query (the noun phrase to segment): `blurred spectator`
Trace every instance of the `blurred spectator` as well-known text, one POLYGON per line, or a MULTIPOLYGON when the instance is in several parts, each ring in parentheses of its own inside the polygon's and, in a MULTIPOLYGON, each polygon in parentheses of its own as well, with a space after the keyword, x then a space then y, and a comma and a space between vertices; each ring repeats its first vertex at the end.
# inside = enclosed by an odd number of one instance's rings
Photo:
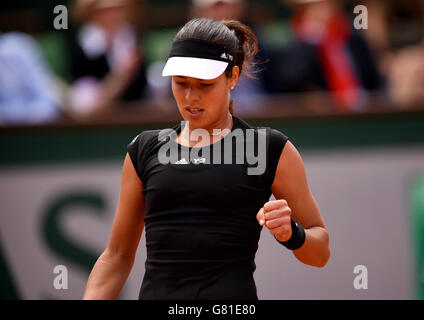
POLYGON ((138 43, 137 33, 135 27, 130 18, 130 14, 134 12, 133 2, 129 0, 75 0, 74 17, 82 24, 78 31, 76 40, 71 52, 71 70, 74 80, 69 93, 69 100, 71 108, 77 115, 94 115, 112 107, 114 103, 119 102, 135 101, 144 97, 146 93, 146 85, 145 66, 141 50, 138 43))
POLYGON ((247 1, 243 0, 192 0, 190 9, 191 11, 191 17, 202 17, 209 18, 220 21, 226 19, 231 19, 240 21, 244 22, 245 17, 247 8, 247 1))
POLYGON ((409 46, 392 54, 389 62, 387 75, 389 86, 390 99, 400 108, 407 108, 424 107, 424 44, 421 45, 409 46))
POLYGON ((396 1, 392 0, 382 1, 376 1, 374 0, 367 3, 370 24, 369 29, 366 33, 373 47, 378 55, 379 66, 382 73, 387 78, 389 96, 396 105, 401 108, 410 108, 423 106, 424 100, 424 2, 421 0, 412 0, 396 1))
POLYGON ((10 32, 8 33, 0 34, 0 124, 37 124, 54 121, 62 114, 61 110, 60 93, 53 80, 53 76, 43 56, 40 48, 35 40, 29 35, 18 32, 10 32))
MULTIPOLYGON (((190 18, 201 17, 214 19, 219 21, 228 19, 240 21, 247 25, 257 34, 255 27, 250 24, 247 18, 248 0, 192 0, 190 8, 190 18)), ((245 76, 242 73, 235 90, 231 93, 235 103, 234 108, 235 112, 242 111, 244 114, 258 112, 258 104, 260 101, 264 92, 262 84, 260 80, 260 73, 256 79, 252 79, 245 76)), ((257 63, 263 60, 260 52, 258 55, 257 63)))
POLYGON ((329 0, 286 0, 293 10, 290 23, 293 40, 276 50, 269 50, 270 62, 264 75, 265 85, 269 92, 299 92, 311 90, 328 90, 337 106, 343 109, 359 109, 363 107, 367 90, 382 90, 384 85, 369 48, 365 40, 359 31, 354 29, 352 21, 343 11, 337 1, 329 0))

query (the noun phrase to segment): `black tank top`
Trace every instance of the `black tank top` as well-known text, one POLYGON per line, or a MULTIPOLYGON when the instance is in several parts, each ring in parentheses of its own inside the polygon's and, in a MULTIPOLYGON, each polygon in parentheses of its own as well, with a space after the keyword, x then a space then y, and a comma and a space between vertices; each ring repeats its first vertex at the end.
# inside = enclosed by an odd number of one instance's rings
POLYGON ((137 173, 143 183, 143 193, 145 200, 145 233, 147 253, 144 277, 138 299, 258 299, 253 274, 256 268, 254 260, 262 227, 258 223, 256 215, 261 207, 269 200, 278 160, 287 140, 286 136, 275 129, 252 127, 244 121, 234 116, 232 131, 219 141, 207 147, 200 148, 182 146, 173 140, 182 128, 181 123, 167 130, 150 130, 141 132, 127 147, 128 152, 137 173), (247 144, 253 141, 255 153, 266 151, 266 170, 261 174, 249 175, 247 169, 259 166, 246 161, 240 161, 239 152, 234 152, 241 143, 247 153, 247 144), (171 146, 178 150, 177 159, 172 160, 165 165, 158 154, 171 146), (232 163, 226 163, 224 146, 229 138, 233 148, 232 163), (253 132, 254 139, 237 140, 232 134, 237 130, 247 135, 247 131, 253 132), (266 149, 258 147, 259 136, 260 132, 265 133, 266 149), (220 147, 220 164, 214 155, 220 147))

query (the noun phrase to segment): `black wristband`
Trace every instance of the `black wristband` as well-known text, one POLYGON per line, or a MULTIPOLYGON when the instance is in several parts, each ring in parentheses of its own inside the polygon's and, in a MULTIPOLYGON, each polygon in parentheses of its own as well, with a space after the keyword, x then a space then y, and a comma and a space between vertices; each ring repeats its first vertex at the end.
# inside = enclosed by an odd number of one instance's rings
POLYGON ((282 242, 275 238, 279 243, 283 245, 287 248, 291 250, 295 250, 300 248, 304 243, 306 239, 306 236, 304 228, 298 223, 292 219, 291 220, 292 235, 291 237, 288 241, 282 242))

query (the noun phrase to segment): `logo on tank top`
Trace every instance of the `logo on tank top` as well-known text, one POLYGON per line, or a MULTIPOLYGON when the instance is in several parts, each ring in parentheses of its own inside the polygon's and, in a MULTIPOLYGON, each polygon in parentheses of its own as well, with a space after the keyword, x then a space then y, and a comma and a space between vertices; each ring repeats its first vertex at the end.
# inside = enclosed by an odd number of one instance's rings
POLYGON ((192 148, 184 148, 179 153, 179 147, 175 140, 179 133, 174 129, 163 129, 158 135, 158 140, 162 141, 158 154, 158 160, 162 165, 173 164, 178 165, 197 164, 211 164, 215 165, 222 164, 241 164, 246 165, 247 175, 261 175, 265 173, 267 162, 267 128, 250 128, 244 129, 240 128, 226 129, 213 129, 213 136, 221 135, 221 139, 217 142, 211 139, 210 131, 202 128, 189 129, 188 121, 181 121, 180 129, 187 126, 187 132, 188 140, 199 142, 192 148))
POLYGON ((189 164, 185 158, 183 158, 179 160, 174 163, 175 164, 189 164))
POLYGON ((191 161, 195 164, 198 164, 205 163, 206 159, 207 158, 200 157, 202 158, 195 158, 191 161))
MULTIPOLYGON (((200 158, 196 158, 192 159, 192 163, 197 164, 205 163, 206 162, 206 158, 202 157, 200 158)), ((184 158, 183 158, 179 160, 175 162, 173 163, 175 164, 189 164, 189 162, 184 158)))

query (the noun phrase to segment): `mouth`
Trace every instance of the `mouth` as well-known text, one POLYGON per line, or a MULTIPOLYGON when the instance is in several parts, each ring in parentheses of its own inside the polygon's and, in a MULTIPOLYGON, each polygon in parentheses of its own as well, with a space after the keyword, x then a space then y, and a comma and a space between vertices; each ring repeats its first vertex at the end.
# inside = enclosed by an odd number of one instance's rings
POLYGON ((194 107, 189 106, 189 107, 184 108, 189 112, 189 113, 194 115, 202 113, 205 110, 200 108, 194 107))

